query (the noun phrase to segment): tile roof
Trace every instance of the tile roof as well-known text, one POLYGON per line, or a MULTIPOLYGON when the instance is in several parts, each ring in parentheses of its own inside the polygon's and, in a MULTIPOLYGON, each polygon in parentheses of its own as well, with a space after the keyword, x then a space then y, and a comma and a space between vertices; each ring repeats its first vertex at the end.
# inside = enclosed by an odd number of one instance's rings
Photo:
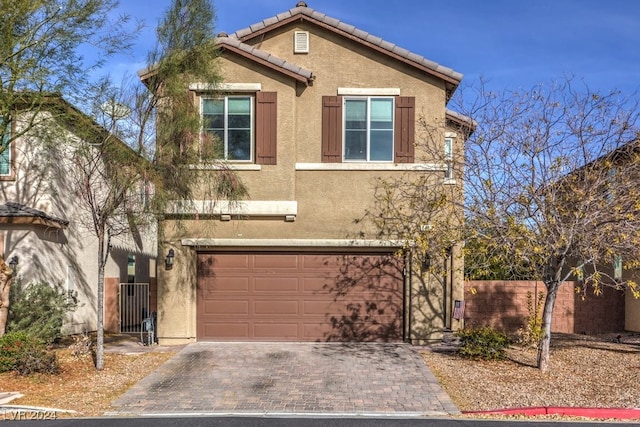
POLYGON ((252 57, 252 59, 264 62, 268 65, 277 69, 307 84, 313 81, 314 77, 312 72, 285 60, 275 56, 270 53, 256 48, 243 42, 236 38, 223 36, 218 36, 215 41, 216 45, 222 48, 230 49, 246 56, 252 57))
POLYGON ((401 60, 430 72, 457 86, 462 79, 463 75, 451 69, 398 46, 348 24, 324 14, 306 6, 298 6, 289 10, 237 31, 228 36, 244 42, 275 28, 286 24, 300 18, 324 27, 353 39, 401 60))
POLYGON ((35 220, 34 223, 48 224, 51 223, 57 224, 58 227, 63 228, 69 225, 69 221, 64 219, 52 216, 43 211, 29 207, 20 203, 14 202, 7 202, 0 205, 0 222, 14 222, 9 219, 12 218, 31 218, 35 220))

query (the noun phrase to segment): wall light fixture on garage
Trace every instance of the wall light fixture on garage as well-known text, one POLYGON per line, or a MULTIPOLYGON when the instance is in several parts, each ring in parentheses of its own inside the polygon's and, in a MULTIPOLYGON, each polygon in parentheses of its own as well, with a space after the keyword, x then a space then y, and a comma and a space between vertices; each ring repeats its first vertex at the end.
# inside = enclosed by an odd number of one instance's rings
POLYGON ((165 269, 168 270, 172 269, 174 263, 175 253, 173 248, 170 248, 166 256, 165 261, 165 269))

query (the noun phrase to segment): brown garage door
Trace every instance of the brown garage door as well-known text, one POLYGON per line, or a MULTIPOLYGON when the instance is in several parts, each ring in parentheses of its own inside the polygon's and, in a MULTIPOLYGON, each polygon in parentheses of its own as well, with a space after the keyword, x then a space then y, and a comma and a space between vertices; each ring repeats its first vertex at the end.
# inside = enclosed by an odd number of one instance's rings
POLYGON ((401 260, 391 255, 381 254, 257 253, 198 254, 197 306, 197 339, 202 340, 228 340, 365 341, 398 341, 402 339, 403 287, 401 260))

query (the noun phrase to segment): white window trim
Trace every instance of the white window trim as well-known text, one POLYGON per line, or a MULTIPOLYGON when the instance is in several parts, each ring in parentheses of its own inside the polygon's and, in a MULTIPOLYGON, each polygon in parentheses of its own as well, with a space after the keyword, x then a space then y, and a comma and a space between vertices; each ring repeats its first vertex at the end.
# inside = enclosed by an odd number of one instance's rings
POLYGON ((219 164, 215 163, 213 164, 209 163, 195 164, 189 165, 189 169, 194 170, 223 170, 228 169, 242 171, 258 171, 262 170, 262 165, 258 164, 234 163, 230 163, 224 160, 220 160, 225 164, 219 164))
POLYGON ((394 159, 395 145, 395 98, 391 96, 386 96, 369 95, 363 96, 344 97, 342 100, 342 153, 342 162, 347 163, 359 163, 363 162, 370 163, 393 163, 394 159), (392 112, 391 116, 392 122, 391 130, 392 140, 391 160, 369 160, 371 153, 371 143, 370 139, 371 133, 370 122, 371 102, 371 98, 386 99, 390 99, 392 102, 392 112), (346 135, 346 113, 347 115, 346 103, 350 100, 366 100, 367 102, 367 155, 367 160, 357 159, 346 159, 345 157, 347 140, 346 135))
POLYGON ((371 96, 400 96, 400 88, 359 88, 343 87, 339 87, 336 94, 340 95, 371 96))
POLYGON ((296 171, 423 171, 446 172, 447 168, 447 164, 437 163, 395 163, 359 162, 348 162, 346 163, 296 163, 295 166, 296 171))
POLYGON ((262 86, 261 83, 226 83, 213 84, 207 83, 193 83, 189 84, 189 90, 200 92, 257 92, 262 90, 262 86))
MULTIPOLYGON (((227 160, 228 154, 228 146, 226 142, 224 144, 224 159, 220 159, 235 164, 253 164, 255 160, 255 106, 256 98, 255 94, 229 95, 221 95, 220 96, 212 95, 204 96, 200 98, 200 107, 201 129, 200 134, 203 135, 205 131, 203 124, 203 105, 205 100, 214 99, 224 99, 225 105, 225 112, 224 116, 225 120, 225 132, 228 132, 228 109, 227 107, 228 99, 236 97, 244 98, 249 97, 251 98, 250 107, 250 115, 251 119, 250 128, 250 158, 247 160, 227 160)), ((200 139, 200 145, 202 148, 202 139, 200 139)))

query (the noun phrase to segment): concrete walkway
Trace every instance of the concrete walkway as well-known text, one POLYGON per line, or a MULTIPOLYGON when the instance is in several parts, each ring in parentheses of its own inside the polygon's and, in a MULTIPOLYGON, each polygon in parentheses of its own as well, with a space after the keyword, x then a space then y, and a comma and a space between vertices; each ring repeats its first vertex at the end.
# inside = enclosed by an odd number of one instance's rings
POLYGON ((271 343, 195 343, 185 347, 175 356, 112 403, 117 408, 112 415, 204 414, 253 414, 268 415, 291 414, 394 415, 403 416, 444 415, 460 413, 423 361, 417 349, 407 344, 271 343))

